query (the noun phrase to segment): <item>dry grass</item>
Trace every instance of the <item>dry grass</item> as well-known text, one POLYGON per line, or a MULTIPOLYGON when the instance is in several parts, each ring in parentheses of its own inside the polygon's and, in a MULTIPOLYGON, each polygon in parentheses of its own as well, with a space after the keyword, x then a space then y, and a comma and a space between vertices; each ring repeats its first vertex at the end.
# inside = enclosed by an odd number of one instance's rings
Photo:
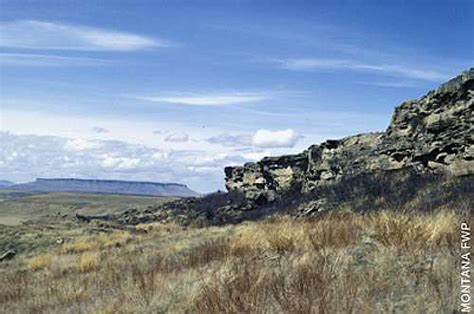
POLYGON ((450 210, 434 214, 410 215, 388 212, 363 216, 355 214, 331 215, 309 220, 295 220, 288 217, 273 218, 259 223, 246 223, 234 226, 183 229, 173 224, 150 224, 137 226, 137 235, 122 231, 82 237, 47 254, 26 259, 15 268, 0 272, 2 283, 0 287, 0 312, 62 313, 67 312, 116 313, 155 313, 159 312, 226 313, 382 313, 390 312, 423 313, 453 312, 457 307, 458 287, 457 269, 458 224, 461 217, 450 210))
POLYGON ((458 231, 456 228, 458 224, 458 217, 452 212, 440 212, 428 218, 423 215, 413 216, 396 213, 384 212, 379 215, 372 216, 371 226, 375 229, 375 233, 381 243, 387 246, 392 246, 409 249, 416 249, 428 246, 447 246, 454 247, 458 240, 458 231))
POLYGON ((174 222, 166 223, 156 222, 152 222, 154 223, 148 223, 138 224, 134 227, 137 231, 146 232, 175 232, 181 229, 181 226, 174 222))
POLYGON ((29 268, 34 271, 41 269, 48 268, 51 264, 52 256, 49 254, 42 254, 35 256, 30 259, 27 261, 28 265, 29 268))
POLYGON ((80 258, 79 265, 79 271, 83 273, 86 272, 92 271, 97 269, 99 265, 99 255, 98 253, 94 253, 86 252, 88 253, 83 253, 80 258))
POLYGON ((96 250, 113 247, 118 247, 122 246, 132 240, 132 236, 129 232, 123 231, 116 231, 116 232, 104 234, 87 236, 80 237, 72 242, 64 244, 61 249, 61 253, 66 254, 79 253, 96 250))

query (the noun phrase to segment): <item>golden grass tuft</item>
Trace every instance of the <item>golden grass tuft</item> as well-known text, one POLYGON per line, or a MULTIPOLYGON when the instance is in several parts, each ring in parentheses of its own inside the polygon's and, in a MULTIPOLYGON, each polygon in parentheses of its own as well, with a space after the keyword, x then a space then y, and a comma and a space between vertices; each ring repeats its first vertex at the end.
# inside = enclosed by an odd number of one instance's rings
POLYGON ((453 211, 443 211, 432 214, 407 214, 384 211, 384 212, 370 216, 369 226, 373 228, 378 239, 383 245, 388 246, 402 247, 408 249, 419 249, 424 247, 437 246, 452 246, 457 240, 457 232, 456 228, 459 218, 453 211))
POLYGON ((63 254, 65 254, 80 253, 97 249, 99 246, 99 242, 98 244, 97 240, 92 237, 81 237, 71 243, 67 243, 63 245, 61 250, 63 254))
POLYGON ((104 248, 119 247, 125 245, 133 239, 132 235, 126 231, 119 230, 108 234, 104 234, 85 236, 80 237, 71 243, 67 243, 62 246, 61 251, 64 254, 82 253, 83 252, 92 251, 104 248))
POLYGON ((98 253, 94 253, 86 252, 81 255, 79 262, 79 271, 83 273, 92 271, 98 269, 100 261, 100 256, 98 253))
POLYGON ((134 228, 138 231, 145 232, 166 232, 168 233, 175 232, 181 229, 181 226, 180 226, 175 222, 161 223, 163 222, 154 222, 150 223, 137 224, 134 228))
POLYGON ((294 221, 288 217, 283 217, 277 220, 276 220, 274 224, 264 224, 261 226, 263 230, 263 236, 265 241, 265 245, 269 250, 274 251, 279 254, 289 251, 294 251, 297 247, 298 243, 304 241, 305 235, 304 228, 299 228, 295 227, 295 221, 294 221))
POLYGON ((250 224, 244 224, 235 227, 233 234, 228 238, 229 244, 230 249, 237 252, 246 251, 254 251, 262 248, 264 241, 263 235, 263 231, 259 224, 252 223, 250 224))
POLYGON ((124 245, 132 240, 132 237, 130 233, 125 231, 118 231, 112 233, 108 235, 102 235, 102 236, 99 240, 99 242, 102 246, 106 248, 113 247, 119 247, 124 245))
POLYGON ((51 254, 43 254, 33 257, 28 260, 28 268, 34 271, 47 268, 51 266, 52 256, 51 254))

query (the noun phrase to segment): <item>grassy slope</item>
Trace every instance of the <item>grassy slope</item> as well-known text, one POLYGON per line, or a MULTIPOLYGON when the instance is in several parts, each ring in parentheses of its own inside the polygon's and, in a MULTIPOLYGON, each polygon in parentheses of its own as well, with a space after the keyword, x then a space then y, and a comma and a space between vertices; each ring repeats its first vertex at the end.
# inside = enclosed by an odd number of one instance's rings
POLYGON ((363 216, 355 214, 329 215, 311 220, 295 220, 285 217, 259 222, 251 222, 233 226, 183 229, 173 224, 164 225, 157 223, 137 226, 134 230, 95 234, 72 238, 63 244, 58 244, 47 253, 26 255, 6 263, 0 270, 0 312, 13 313, 36 312, 58 313, 75 312, 98 313, 158 313, 162 312, 239 313, 296 313, 382 313, 386 312, 427 313, 453 312, 459 295, 458 268, 459 229, 460 214, 452 211, 444 211, 436 214, 402 214, 382 212, 363 216))
POLYGON ((88 215, 97 215, 115 213, 119 213, 130 208, 145 208, 151 205, 158 205, 174 198, 164 197, 103 194, 85 193, 61 192, 49 193, 36 193, 4 190, 0 190, 0 224, 7 225, 17 225, 22 221, 49 215, 59 215, 73 216, 77 213, 88 215))

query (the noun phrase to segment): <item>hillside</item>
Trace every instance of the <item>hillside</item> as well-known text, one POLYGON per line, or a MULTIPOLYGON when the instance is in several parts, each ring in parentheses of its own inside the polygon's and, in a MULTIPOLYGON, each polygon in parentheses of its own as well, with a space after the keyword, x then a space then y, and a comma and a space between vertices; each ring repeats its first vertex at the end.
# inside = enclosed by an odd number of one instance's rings
POLYGON ((39 178, 33 182, 11 185, 7 189, 16 190, 46 192, 59 192, 63 191, 74 192, 86 192, 97 193, 120 194, 143 195, 156 196, 168 196, 183 197, 198 196, 198 193, 189 189, 186 185, 173 183, 165 183, 134 181, 110 180, 88 179, 64 178, 39 178))
POLYGON ((199 220, 203 224, 220 224, 260 218, 279 213, 285 213, 299 217, 339 211, 364 212, 387 210, 429 211, 449 207, 473 209, 474 202, 474 67, 449 81, 417 100, 406 101, 396 108, 389 126, 385 132, 361 134, 337 140, 328 140, 319 145, 313 145, 300 154, 266 158, 254 163, 247 163, 242 166, 225 168, 227 193, 215 194, 199 199, 188 199, 165 204, 145 213, 127 212, 117 219, 122 223, 134 223, 157 220, 162 221, 176 220, 185 225, 199 220))
POLYGON ((435 214, 398 214, 391 212, 380 212, 367 215, 352 214, 330 215, 316 219, 293 220, 289 217, 220 227, 198 228, 182 228, 175 224, 140 224, 131 229, 96 232, 98 225, 91 224, 83 233, 71 228, 22 231, 12 228, 2 232, 17 239, 29 239, 30 244, 21 243, 21 247, 28 245, 33 252, 1 263, 0 312, 5 313, 293 313, 453 313, 459 306, 459 287, 457 263, 459 259, 458 224, 462 216, 452 211, 445 211, 435 214))

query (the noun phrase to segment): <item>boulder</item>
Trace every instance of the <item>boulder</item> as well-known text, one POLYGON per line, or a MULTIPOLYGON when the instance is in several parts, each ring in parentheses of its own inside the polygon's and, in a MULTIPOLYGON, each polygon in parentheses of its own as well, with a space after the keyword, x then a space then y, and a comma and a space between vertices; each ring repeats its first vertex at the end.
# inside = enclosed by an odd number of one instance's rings
POLYGON ((8 249, 10 250, 7 250, 0 255, 0 262, 13 259, 16 254, 16 251, 12 249, 8 249))

